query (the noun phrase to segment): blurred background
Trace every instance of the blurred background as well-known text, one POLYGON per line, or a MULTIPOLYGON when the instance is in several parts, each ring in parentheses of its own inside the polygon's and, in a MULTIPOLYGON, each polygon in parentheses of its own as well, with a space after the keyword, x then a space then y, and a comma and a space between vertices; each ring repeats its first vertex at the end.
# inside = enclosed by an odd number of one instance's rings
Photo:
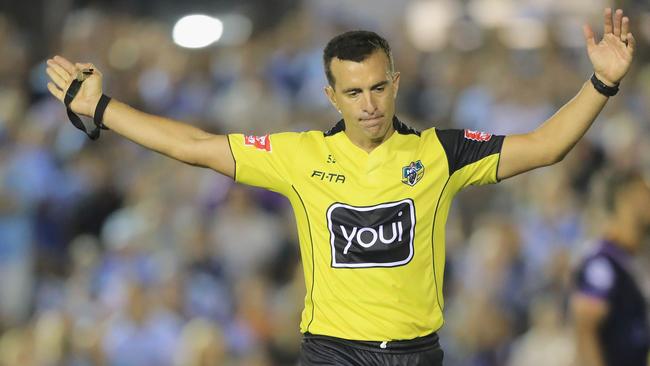
MULTIPOLYGON (((1 0, 0 13, 0 365, 124 365, 295 365, 300 343, 299 323, 305 292, 293 218, 287 200, 274 194, 241 186, 209 170, 190 167, 148 151, 107 131, 94 143, 69 123, 63 106, 47 93, 44 60, 57 53, 77 62, 93 62, 105 75, 105 93, 140 109, 178 119, 216 133, 242 132, 258 134, 290 130, 327 129, 339 118, 323 94, 322 49, 330 38, 345 30, 364 28, 379 32, 392 44, 397 69, 402 73, 397 115, 415 127, 469 128, 504 134, 531 131, 575 94, 591 74, 580 27, 588 21, 602 34, 602 11, 605 6, 622 7, 629 16, 639 44, 634 66, 585 138, 562 162, 488 187, 467 189, 457 197, 447 223, 446 324, 441 333, 447 365, 569 365, 574 352, 567 306, 571 272, 581 254, 599 240, 605 219, 602 203, 603 177, 618 169, 634 167, 650 174, 650 6, 647 1, 562 0, 409 0, 277 0, 184 0, 1 0), (182 21, 190 13, 209 16, 182 21)), ((639 259, 642 265, 650 256, 644 253, 639 259)))

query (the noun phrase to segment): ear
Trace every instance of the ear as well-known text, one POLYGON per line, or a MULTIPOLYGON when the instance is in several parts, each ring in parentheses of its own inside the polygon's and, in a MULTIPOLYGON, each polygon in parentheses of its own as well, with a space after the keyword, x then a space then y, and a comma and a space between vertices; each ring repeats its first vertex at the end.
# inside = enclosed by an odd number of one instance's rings
POLYGON ((337 111, 341 112, 339 107, 338 106, 336 99, 335 91, 331 85, 327 85, 324 89, 326 95, 331 104, 332 104, 337 111))
POLYGON ((396 98, 398 93, 400 77, 400 72, 394 72, 392 76, 393 88, 393 97, 396 98))

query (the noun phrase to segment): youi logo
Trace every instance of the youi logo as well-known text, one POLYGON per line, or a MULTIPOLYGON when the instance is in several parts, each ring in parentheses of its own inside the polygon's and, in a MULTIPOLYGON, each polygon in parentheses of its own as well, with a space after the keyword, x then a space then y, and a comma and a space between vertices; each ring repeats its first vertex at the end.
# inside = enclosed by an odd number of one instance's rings
POLYGON ((401 201, 381 204, 368 207, 356 207, 341 203, 335 203, 327 210, 327 216, 332 254, 332 267, 341 268, 396 267, 407 263, 413 258, 413 242, 415 226, 415 211, 413 202, 410 198, 401 201))

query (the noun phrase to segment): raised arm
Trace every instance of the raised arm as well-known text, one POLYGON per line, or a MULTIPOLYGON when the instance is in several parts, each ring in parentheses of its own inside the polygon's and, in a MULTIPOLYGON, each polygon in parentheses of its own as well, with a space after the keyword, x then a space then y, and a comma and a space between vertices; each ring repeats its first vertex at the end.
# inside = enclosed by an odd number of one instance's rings
MULTIPOLYGON (((590 81, 586 81, 578 94, 539 127, 530 133, 518 135, 509 135, 504 139, 497 175, 499 179, 505 179, 532 169, 553 164, 562 160, 589 128, 609 98, 598 92, 590 81)), ((587 24, 583 28, 588 54, 597 78, 610 87, 617 85, 627 72, 632 60, 636 44, 634 37, 629 31, 629 19, 623 16, 623 11, 619 9, 613 15, 611 8, 606 8, 604 15, 604 34, 600 42, 596 43, 593 30, 587 24)))
POLYGON ((609 312, 609 306, 605 301, 579 293, 575 293, 571 299, 571 308, 573 315, 575 324, 576 354, 576 365, 606 366, 603 357, 603 353, 598 334, 603 321, 609 312))
MULTIPOLYGON (((193 165, 210 168, 230 177, 234 176, 234 159, 226 136, 210 134, 195 127, 169 119, 141 112, 125 104, 113 99, 109 104, 104 113, 103 123, 113 131, 145 147, 180 161, 193 165)), ((67 90, 78 71, 84 68, 92 68, 94 72, 82 84, 77 95, 69 106, 76 113, 90 117, 94 115, 95 109, 102 94, 102 73, 90 64, 74 64, 62 57, 56 56, 47 61, 47 73, 51 80, 47 85, 50 93, 63 102, 67 90)))

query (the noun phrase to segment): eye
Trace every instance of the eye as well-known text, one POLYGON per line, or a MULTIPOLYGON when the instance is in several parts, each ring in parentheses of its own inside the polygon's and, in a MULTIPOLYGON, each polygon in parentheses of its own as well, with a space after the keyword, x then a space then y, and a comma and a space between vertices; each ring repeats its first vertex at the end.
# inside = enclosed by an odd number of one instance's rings
POLYGON ((385 86, 379 86, 380 87, 376 87, 374 90, 378 92, 383 92, 385 90, 385 86))
POLYGON ((349 93, 348 91, 348 96, 351 97, 355 97, 359 95, 359 92, 357 91, 350 91, 349 93))

